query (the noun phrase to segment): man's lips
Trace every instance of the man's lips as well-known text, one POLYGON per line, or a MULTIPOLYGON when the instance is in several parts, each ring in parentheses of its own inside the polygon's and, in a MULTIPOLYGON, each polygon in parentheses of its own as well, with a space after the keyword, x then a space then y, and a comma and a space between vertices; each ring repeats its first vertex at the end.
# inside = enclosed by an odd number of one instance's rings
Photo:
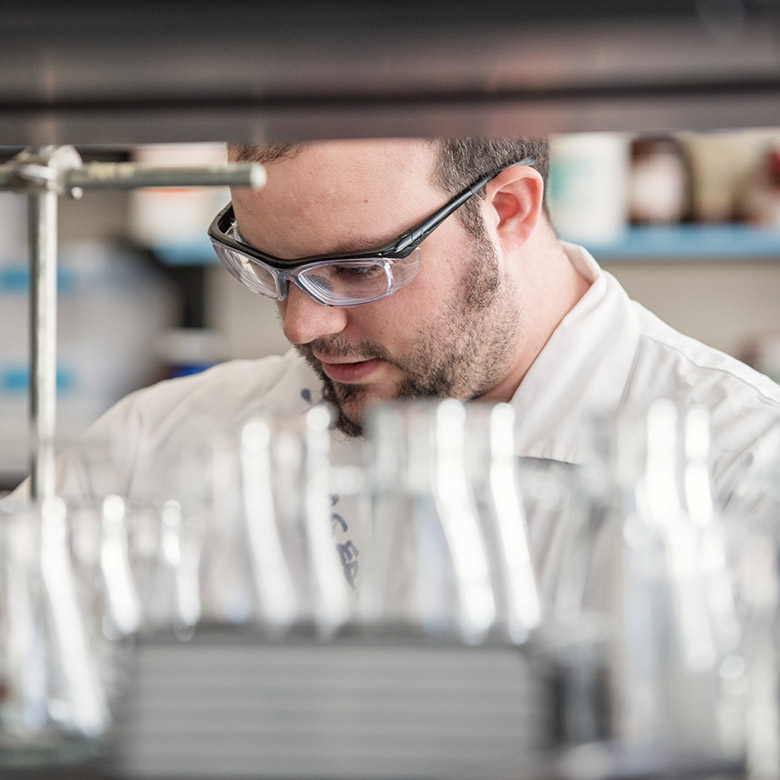
POLYGON ((374 372, 381 362, 378 358, 373 358, 365 360, 348 362, 346 361, 330 362, 326 359, 318 358, 326 375, 332 380, 343 383, 354 383, 366 379, 370 374, 374 372))

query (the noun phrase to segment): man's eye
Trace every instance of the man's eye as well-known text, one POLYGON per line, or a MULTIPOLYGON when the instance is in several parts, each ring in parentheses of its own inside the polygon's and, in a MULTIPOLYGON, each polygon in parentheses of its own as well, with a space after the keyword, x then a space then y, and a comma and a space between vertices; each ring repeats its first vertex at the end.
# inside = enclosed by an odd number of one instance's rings
POLYGON ((332 267, 334 274, 342 279, 352 279, 356 280, 369 279, 385 275, 383 266, 376 264, 344 264, 342 265, 336 265, 332 267))

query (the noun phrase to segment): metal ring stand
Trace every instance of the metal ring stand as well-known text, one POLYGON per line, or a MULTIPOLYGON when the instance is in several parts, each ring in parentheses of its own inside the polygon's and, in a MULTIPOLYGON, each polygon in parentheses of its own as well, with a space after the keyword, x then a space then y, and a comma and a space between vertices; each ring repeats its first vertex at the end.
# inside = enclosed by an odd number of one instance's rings
POLYGON ((123 190, 152 187, 231 186, 261 188, 266 182, 265 168, 258 163, 213 165, 193 167, 154 168, 133 163, 84 163, 74 146, 43 146, 24 150, 0 168, 0 190, 12 190, 28 197, 28 234, 31 283, 30 314, 30 483, 31 497, 38 502, 55 493, 54 445, 56 424, 57 300, 57 229, 58 197, 65 195, 79 199, 86 190, 112 189, 123 190))

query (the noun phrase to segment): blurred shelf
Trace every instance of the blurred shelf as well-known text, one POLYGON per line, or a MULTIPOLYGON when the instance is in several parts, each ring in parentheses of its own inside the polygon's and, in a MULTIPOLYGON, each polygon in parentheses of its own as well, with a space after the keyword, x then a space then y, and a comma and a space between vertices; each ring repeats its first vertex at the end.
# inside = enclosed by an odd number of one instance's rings
POLYGON ((775 262, 780 261, 780 228, 759 227, 745 224, 684 224, 671 226, 643 226, 631 227, 620 240, 608 243, 583 242, 598 261, 606 262, 640 262, 649 261, 662 263, 685 262, 735 262, 744 260, 775 262))
MULTIPOLYGON (((608 243, 582 242, 597 260, 605 262, 706 262, 715 261, 734 262, 744 260, 774 262, 780 261, 780 228, 763 228, 742 224, 687 224, 672 226, 631 227, 620 240, 608 243)), ((195 266, 215 264, 219 262, 205 234, 203 239, 155 246, 152 251, 160 262, 169 266, 195 266)))
POLYGON ((233 1, 228 12, 213 3, 158 0, 154 3, 88 3, 84 0, 63 0, 56 4, 27 0, 0 16, 0 38, 3 42, 3 74, 0 80, 0 136, 7 145, 55 143, 104 144, 377 136, 542 134, 592 130, 660 131, 769 126, 777 123, 780 4, 772 0, 711 1, 659 0, 646 6, 614 0, 585 3, 568 0, 483 0, 479 3, 456 0, 362 2, 358 0, 300 0, 296 3, 233 1))

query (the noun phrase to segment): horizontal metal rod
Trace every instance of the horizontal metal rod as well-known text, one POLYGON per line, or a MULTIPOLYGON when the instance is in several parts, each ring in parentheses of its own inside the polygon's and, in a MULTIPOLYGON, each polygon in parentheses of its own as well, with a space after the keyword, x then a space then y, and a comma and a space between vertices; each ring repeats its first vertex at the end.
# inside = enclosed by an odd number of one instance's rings
POLYGON ((79 188, 84 190, 93 189, 130 189, 150 187, 227 186, 261 188, 266 183, 266 174, 263 166, 256 163, 248 163, 218 164, 194 167, 153 167, 132 163, 90 163, 81 168, 77 168, 64 172, 64 182, 66 189, 79 188))
MULTIPOLYGON (((112 189, 121 190, 154 187, 198 187, 221 186, 248 187, 258 189, 264 186, 266 179, 265 169, 260 163, 230 163, 191 167, 155 167, 134 163, 95 163, 61 171, 58 189, 66 193, 75 190, 97 190, 112 189)), ((25 178, 22 174, 24 164, 20 165, 13 162, 0 166, 0 189, 25 190, 25 178)), ((29 190, 39 186, 32 176, 29 190)))

